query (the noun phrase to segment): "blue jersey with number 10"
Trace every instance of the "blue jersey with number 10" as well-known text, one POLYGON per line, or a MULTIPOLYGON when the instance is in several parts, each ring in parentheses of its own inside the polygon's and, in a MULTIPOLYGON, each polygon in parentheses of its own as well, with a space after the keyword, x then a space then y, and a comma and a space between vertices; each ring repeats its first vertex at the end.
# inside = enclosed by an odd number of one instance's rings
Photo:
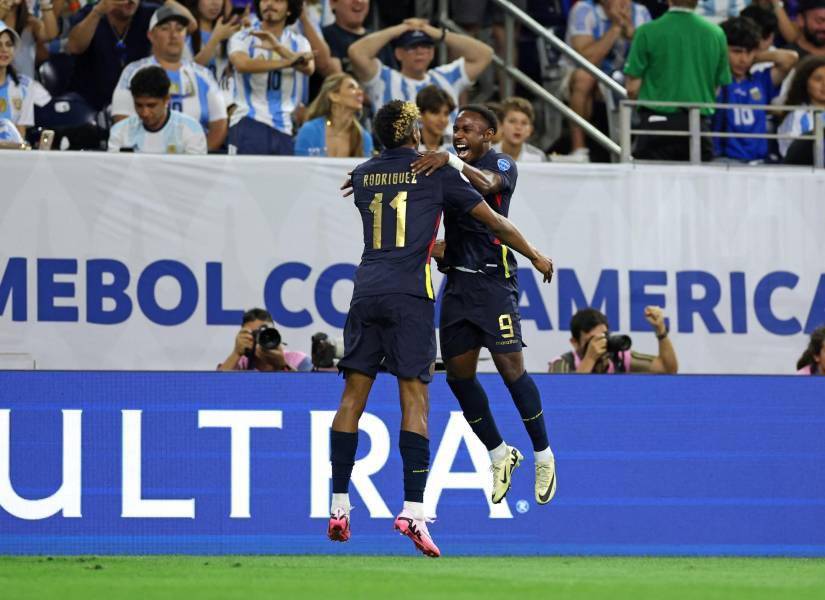
POLYGON ((404 147, 385 151, 380 155, 358 166, 352 174, 355 204, 362 218, 364 246, 361 263, 356 273, 353 298, 398 293, 434 299, 430 270, 430 256, 443 209, 465 215, 484 199, 456 170, 449 168, 439 169, 430 176, 414 175, 409 167, 419 156, 415 150, 404 147))

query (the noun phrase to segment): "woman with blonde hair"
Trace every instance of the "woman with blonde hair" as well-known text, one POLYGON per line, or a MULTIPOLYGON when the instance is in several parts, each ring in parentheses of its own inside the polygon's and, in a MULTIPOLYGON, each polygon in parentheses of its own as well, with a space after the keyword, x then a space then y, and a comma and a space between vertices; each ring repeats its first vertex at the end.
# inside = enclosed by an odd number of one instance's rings
POLYGON ((305 156, 352 157, 370 157, 373 152, 372 138, 369 133, 365 132, 358 121, 358 116, 363 108, 364 92, 356 80, 348 73, 338 73, 326 77, 317 97, 310 105, 307 111, 306 121, 299 131, 295 143, 295 155, 305 156))

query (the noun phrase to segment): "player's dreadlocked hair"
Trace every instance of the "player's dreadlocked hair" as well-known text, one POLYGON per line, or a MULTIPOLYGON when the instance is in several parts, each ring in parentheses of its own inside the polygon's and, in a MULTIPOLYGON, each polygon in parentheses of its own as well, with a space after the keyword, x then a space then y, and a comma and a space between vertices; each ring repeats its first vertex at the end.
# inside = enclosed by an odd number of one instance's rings
POLYGON ((398 100, 393 100, 380 108, 374 119, 374 131, 385 148, 390 149, 399 147, 409 142, 420 116, 419 111, 415 103, 398 100))

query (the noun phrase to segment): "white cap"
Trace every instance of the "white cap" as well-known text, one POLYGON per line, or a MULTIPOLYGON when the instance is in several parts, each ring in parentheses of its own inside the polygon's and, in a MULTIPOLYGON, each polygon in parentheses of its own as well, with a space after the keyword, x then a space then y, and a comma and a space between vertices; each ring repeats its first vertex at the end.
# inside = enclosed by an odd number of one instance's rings
POLYGON ((13 29, 7 25, 4 21, 0 20, 0 34, 6 31, 10 32, 13 39, 13 43, 15 47, 19 46, 21 40, 19 34, 13 29))

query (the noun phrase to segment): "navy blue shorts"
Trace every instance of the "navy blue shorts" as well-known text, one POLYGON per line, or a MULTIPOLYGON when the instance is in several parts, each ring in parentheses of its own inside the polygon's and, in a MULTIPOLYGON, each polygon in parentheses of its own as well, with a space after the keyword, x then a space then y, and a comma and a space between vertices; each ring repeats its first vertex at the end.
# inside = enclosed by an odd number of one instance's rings
POLYGON ((482 346, 487 348, 492 353, 507 353, 521 351, 523 345, 518 307, 519 295, 517 285, 495 280, 485 274, 467 273, 453 270, 448 273, 448 280, 441 303, 439 333, 442 359, 450 359, 482 346))
POLYGON ((356 298, 351 303, 344 330, 345 353, 338 365, 340 371, 353 370, 374 378, 382 364, 391 373, 399 378, 410 379, 417 378, 426 383, 431 382, 436 354, 436 345, 434 321, 434 303, 428 299, 405 294, 389 294, 391 295, 356 298))
POLYGON ((292 138, 287 134, 248 117, 245 117, 229 129, 228 144, 234 147, 234 153, 241 155, 247 154, 256 155, 294 155, 294 146, 292 138))

